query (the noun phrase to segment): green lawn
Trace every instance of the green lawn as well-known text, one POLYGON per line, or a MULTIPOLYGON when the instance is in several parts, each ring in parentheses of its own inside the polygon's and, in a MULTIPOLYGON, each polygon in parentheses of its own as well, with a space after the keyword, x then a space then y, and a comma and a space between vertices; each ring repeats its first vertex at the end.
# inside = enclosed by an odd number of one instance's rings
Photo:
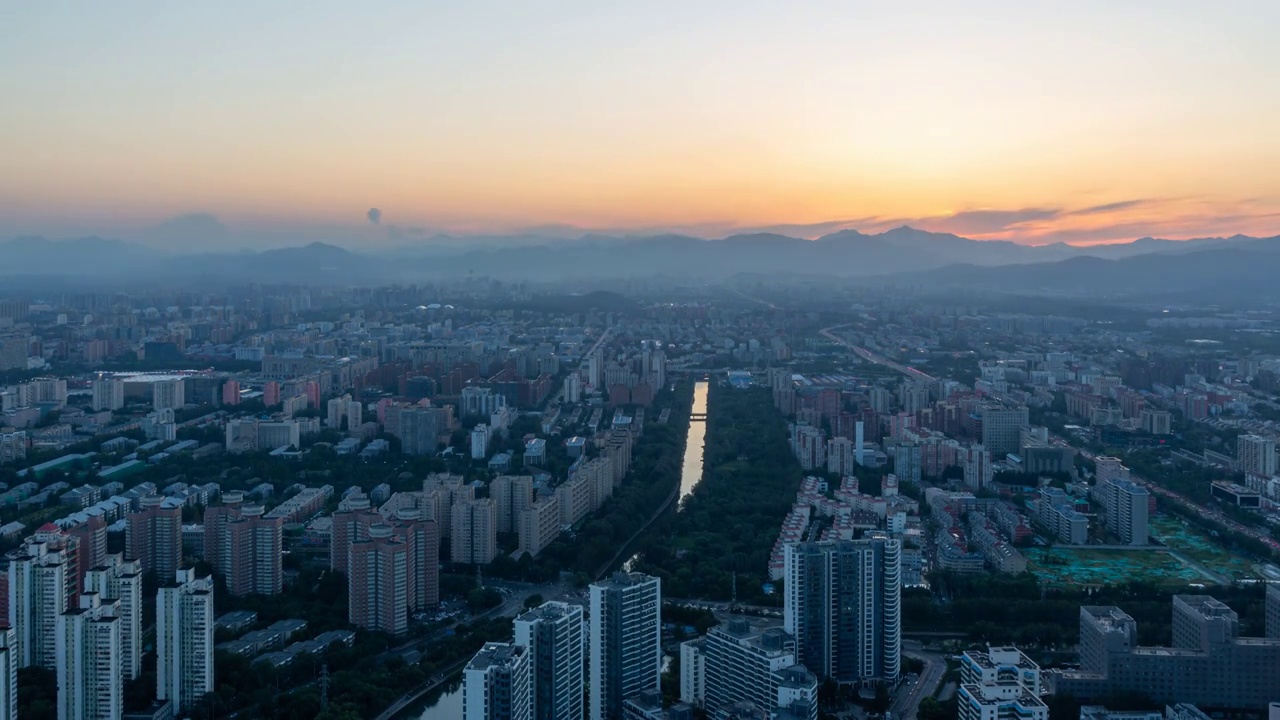
POLYGON ((1121 584, 1134 581, 1173 585, 1183 585, 1211 581, 1195 569, 1165 552, 1155 551, 1096 550, 1059 546, 1050 549, 1036 548, 1024 550, 1029 562, 1029 570, 1050 585, 1100 585, 1121 584))
POLYGON ((1160 516, 1151 519, 1149 523, 1149 532, 1152 537, 1189 558, 1233 579, 1255 579, 1259 577, 1251 562, 1235 555, 1219 544, 1208 534, 1173 517, 1160 516))

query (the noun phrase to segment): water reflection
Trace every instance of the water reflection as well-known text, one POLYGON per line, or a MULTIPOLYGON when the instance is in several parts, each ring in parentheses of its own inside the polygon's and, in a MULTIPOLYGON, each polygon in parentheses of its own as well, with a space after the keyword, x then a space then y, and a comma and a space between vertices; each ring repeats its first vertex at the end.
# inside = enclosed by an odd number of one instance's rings
MULTIPOLYGON (((703 459, 705 447, 706 427, 706 420, 691 420, 687 436, 681 475, 680 499, 682 503, 693 491, 703 477, 703 459)), ((695 384, 691 415, 706 417, 708 402, 708 382, 700 381, 695 384)))
POLYGON ((460 677, 449 682, 440 690, 433 691, 432 695, 428 696, 427 704, 420 714, 406 713, 400 716, 408 720, 415 717, 419 720, 462 720, 464 711, 463 694, 460 677))

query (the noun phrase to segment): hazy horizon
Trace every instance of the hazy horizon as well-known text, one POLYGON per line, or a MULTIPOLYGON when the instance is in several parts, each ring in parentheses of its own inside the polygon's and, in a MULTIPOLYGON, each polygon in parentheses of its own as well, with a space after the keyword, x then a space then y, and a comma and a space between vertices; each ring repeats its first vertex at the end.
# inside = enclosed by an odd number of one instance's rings
POLYGON ((548 9, 491 3, 255 4, 185 5, 44 3, 7 8, 0 30, 0 85, 9 101, 0 142, 8 171, 0 178, 0 238, 104 236, 184 249, 275 247, 318 241, 354 247, 400 244, 436 234, 685 234, 709 238, 765 230, 809 238, 849 227, 871 234, 899 226, 1028 244, 1125 242, 1145 236, 1165 238, 1277 234, 1280 216, 1279 55, 1267 32, 1280 21, 1280 7, 1270 3, 1074 3, 1070 5, 985 2, 960 7, 935 0, 905 11, 873 3, 653 3, 632 7, 569 1, 548 9))

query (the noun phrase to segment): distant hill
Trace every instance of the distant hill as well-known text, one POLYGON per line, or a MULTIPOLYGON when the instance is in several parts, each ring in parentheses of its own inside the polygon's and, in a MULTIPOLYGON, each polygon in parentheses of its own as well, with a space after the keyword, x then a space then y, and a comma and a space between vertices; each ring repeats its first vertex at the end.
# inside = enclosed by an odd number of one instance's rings
POLYGON ((774 276, 782 274, 915 278, 922 282, 1041 287, 1050 292, 1114 292, 1120 287, 1155 289, 1182 276, 1199 287, 1211 281, 1220 263, 1223 279, 1237 272, 1248 278, 1261 271, 1248 259, 1260 260, 1256 253, 1271 253, 1280 238, 1231 237, 1176 241, 1145 238, 1126 244, 1081 248, 1060 244, 1035 247, 1000 241, 977 241, 955 235, 901 227, 877 235, 844 230, 812 241, 769 233, 735 235, 715 241, 671 234, 636 238, 585 236, 574 240, 537 238, 532 236, 457 238, 362 253, 323 243, 259 252, 183 254, 161 252, 136 243, 98 238, 53 241, 41 238, 19 238, 0 243, 0 278, 84 278, 102 283, 129 282, 199 284, 247 282, 341 285, 428 281, 435 278, 471 276, 538 281, 664 276, 712 282, 743 274, 774 276))
POLYGON ((1280 298, 1280 285, 1275 281, 1280 269, 1280 237, 1239 242, 1212 244, 1197 250, 1142 254, 1111 260, 1093 257, 1078 257, 1060 261, 999 268, 958 265, 916 273, 907 273, 878 278, 871 282, 886 282, 942 288, 980 289, 1046 295, 1111 297, 1171 297, 1193 294, 1210 294, 1221 299, 1280 298))

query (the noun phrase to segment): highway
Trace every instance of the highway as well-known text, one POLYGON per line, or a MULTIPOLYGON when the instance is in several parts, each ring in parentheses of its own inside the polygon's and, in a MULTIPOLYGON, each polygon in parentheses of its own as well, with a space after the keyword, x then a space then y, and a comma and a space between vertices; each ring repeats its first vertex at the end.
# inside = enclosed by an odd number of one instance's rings
MULTIPOLYGON (((1218 524, 1229 530, 1245 535, 1264 544, 1276 553, 1280 553, 1280 543, 1267 532, 1243 524, 1214 509, 1200 505, 1182 495, 1136 475, 1132 475, 1131 479, 1146 488, 1150 492, 1218 524)), ((836 335, 832 331, 848 326, 847 324, 827 328, 821 331, 822 335, 832 341, 845 346, 867 361, 894 369, 910 377, 931 382, 933 377, 914 368, 897 363, 864 348, 859 347, 836 335)), ((1084 450, 1079 450, 1089 460, 1095 460, 1096 456, 1084 450)), ((1062 437, 1054 436, 1056 443, 1062 445, 1068 445, 1062 437)))
POLYGON ((829 327, 819 332, 828 339, 849 349, 868 362, 891 368, 914 379, 925 381, 933 381, 935 378, 915 368, 892 361, 865 348, 855 345, 833 333, 832 331, 849 326, 849 324, 829 327))
MULTIPOLYGON (((1150 492, 1199 516, 1207 519, 1231 531, 1247 536, 1264 544, 1275 553, 1280 553, 1280 543, 1266 531, 1245 525, 1215 509, 1201 505, 1183 495, 1155 483, 1146 478, 1131 473, 1130 479, 1145 488, 1150 492)), ((1077 448, 1081 455, 1092 461, 1096 461, 1097 455, 1086 450, 1077 448)), ((1069 445, 1063 437, 1052 435, 1055 444, 1062 446, 1069 445)))

